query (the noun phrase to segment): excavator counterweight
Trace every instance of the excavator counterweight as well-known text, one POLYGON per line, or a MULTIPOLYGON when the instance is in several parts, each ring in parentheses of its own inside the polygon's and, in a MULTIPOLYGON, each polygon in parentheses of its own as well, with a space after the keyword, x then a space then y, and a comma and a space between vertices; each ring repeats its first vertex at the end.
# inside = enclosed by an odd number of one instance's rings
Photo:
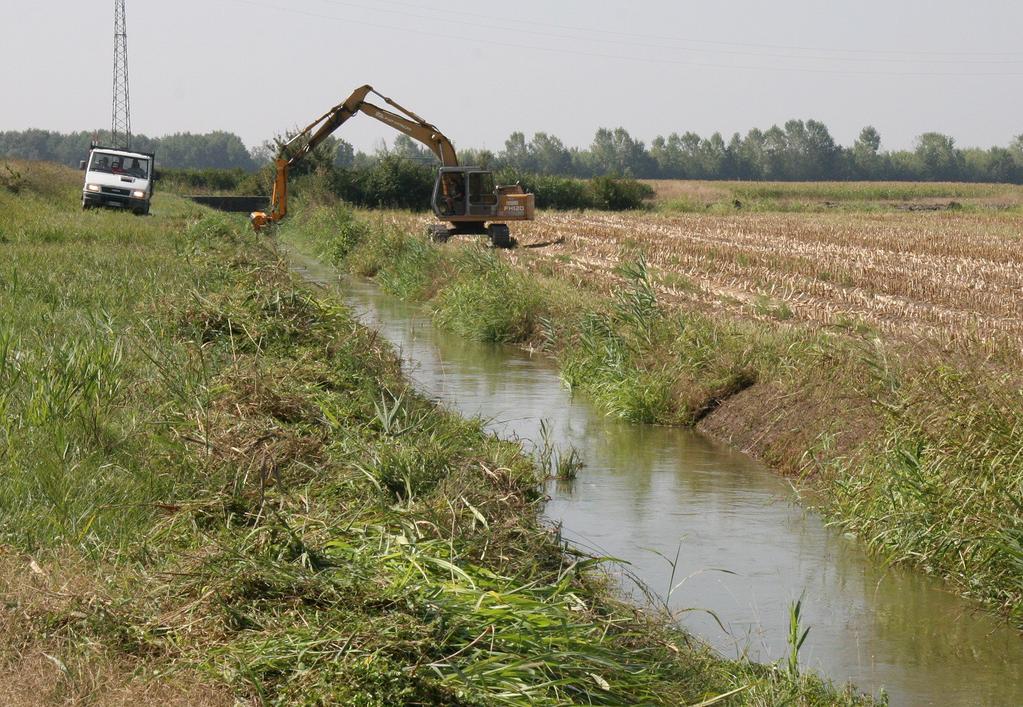
POLYGON ((511 247, 514 242, 504 221, 532 220, 534 216, 534 196, 525 192, 520 185, 496 186, 491 170, 459 165, 454 147, 450 140, 433 125, 366 84, 356 90, 343 102, 333 107, 280 147, 275 164, 275 175, 269 212, 255 212, 249 217, 256 231, 280 221, 287 215, 288 171, 354 115, 361 112, 423 143, 434 153, 442 165, 438 171, 431 200, 431 206, 437 218, 452 225, 433 224, 428 231, 434 240, 442 241, 455 234, 487 234, 496 247, 511 247), (370 94, 374 94, 393 110, 380 107, 365 100, 370 94))

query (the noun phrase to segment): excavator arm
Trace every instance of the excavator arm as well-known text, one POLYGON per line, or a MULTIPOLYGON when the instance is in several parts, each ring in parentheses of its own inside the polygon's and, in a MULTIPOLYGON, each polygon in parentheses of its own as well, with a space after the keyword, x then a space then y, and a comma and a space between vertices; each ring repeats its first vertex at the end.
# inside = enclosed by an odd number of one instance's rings
POLYGON ((359 111, 382 122, 424 144, 435 154, 444 166, 458 166, 457 158, 453 144, 437 128, 414 113, 374 90, 371 86, 365 85, 355 90, 343 103, 333 107, 280 147, 275 163, 275 178, 272 192, 270 213, 254 212, 250 218, 255 229, 259 230, 268 223, 277 223, 287 215, 288 186, 288 171, 359 111), (371 93, 375 94, 395 110, 388 110, 369 103, 364 99, 371 93), (292 153, 292 145, 301 142, 301 147, 292 153))

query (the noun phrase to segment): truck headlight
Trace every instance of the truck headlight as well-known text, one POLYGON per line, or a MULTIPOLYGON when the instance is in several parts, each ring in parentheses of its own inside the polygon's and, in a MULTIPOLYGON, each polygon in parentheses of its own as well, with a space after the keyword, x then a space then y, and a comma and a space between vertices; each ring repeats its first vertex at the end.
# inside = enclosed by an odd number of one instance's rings
POLYGON ((132 197, 140 199, 145 198, 145 192, 140 190, 134 190, 132 193, 132 197))
POLYGON ((87 183, 86 188, 89 192, 100 192, 101 190, 100 186, 95 184, 88 184, 87 183))

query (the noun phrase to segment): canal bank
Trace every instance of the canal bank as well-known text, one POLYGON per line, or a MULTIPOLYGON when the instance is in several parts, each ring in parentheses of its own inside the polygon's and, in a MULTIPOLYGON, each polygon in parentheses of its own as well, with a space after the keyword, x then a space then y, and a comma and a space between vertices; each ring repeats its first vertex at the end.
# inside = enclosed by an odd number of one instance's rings
MULTIPOLYGON (((547 514, 568 540, 593 553, 612 556, 626 562, 621 585, 630 590, 632 574, 681 615, 682 624, 723 653, 774 662, 785 655, 790 606, 802 597, 803 622, 811 630, 800 657, 803 665, 841 683, 851 680, 866 692, 888 691, 893 704, 1016 704, 1023 701, 1023 642, 1015 631, 946 592, 938 581, 898 568, 884 568, 866 556, 861 545, 829 527, 799 504, 788 484, 761 465, 700 434, 687 430, 633 425, 607 417, 585 398, 566 391, 552 362, 515 348, 474 343, 436 329, 429 311, 384 293, 373 283, 349 278, 339 290, 349 304, 400 351, 408 374, 424 393, 465 415, 479 415, 497 435, 540 443, 542 420, 550 442, 561 449, 577 449, 586 465, 573 482, 551 483, 547 514)), ((335 284, 337 273, 306 257, 293 254, 298 269, 311 279, 335 284)))

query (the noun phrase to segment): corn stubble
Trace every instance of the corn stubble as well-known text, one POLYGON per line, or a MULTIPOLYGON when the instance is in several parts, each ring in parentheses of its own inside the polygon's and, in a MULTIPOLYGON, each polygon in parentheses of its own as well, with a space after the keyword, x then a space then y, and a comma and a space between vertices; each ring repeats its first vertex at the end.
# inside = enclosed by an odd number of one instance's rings
POLYGON ((1023 216, 994 214, 795 214, 759 213, 723 216, 711 215, 604 214, 605 213, 548 213, 535 223, 519 226, 517 235, 523 243, 561 241, 536 252, 542 257, 562 261, 561 268, 584 271, 590 276, 609 276, 624 253, 641 252, 660 279, 659 288, 666 298, 742 314, 756 314, 753 305, 758 296, 784 302, 797 320, 824 327, 857 323, 887 334, 929 335, 948 342, 970 338, 1016 345, 1023 343, 1023 253, 1020 249, 1023 216), (679 276, 690 286, 677 287, 679 276))

